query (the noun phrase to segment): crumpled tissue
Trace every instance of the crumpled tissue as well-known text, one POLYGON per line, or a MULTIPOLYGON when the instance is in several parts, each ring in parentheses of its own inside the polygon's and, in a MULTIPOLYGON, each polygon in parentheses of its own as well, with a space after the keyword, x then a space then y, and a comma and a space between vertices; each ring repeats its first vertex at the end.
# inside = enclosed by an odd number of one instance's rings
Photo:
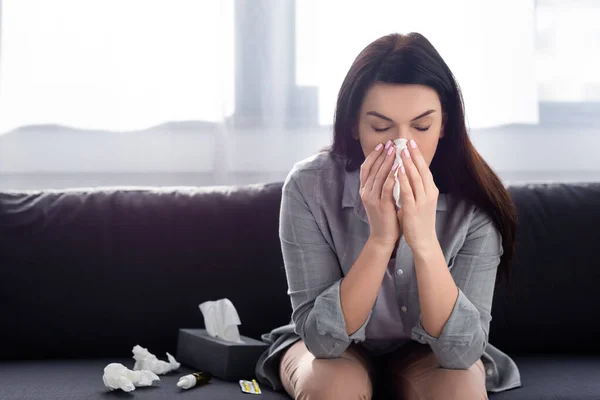
POLYGON ((105 386, 109 388, 110 390, 121 389, 126 392, 132 392, 136 387, 151 386, 155 380, 161 380, 156 374, 151 371, 146 370, 134 371, 130 370, 120 363, 112 363, 107 365, 104 369, 103 381, 105 386))
POLYGON ((395 183, 393 189, 393 197, 398 208, 401 208, 401 200, 400 183, 398 178, 398 174, 400 170, 400 168, 403 164, 401 157, 401 151, 407 147, 407 139, 401 139, 403 138, 394 140, 394 144, 396 148, 396 163, 398 163, 398 167, 394 173, 395 183))
POLYGON ((168 362, 160 360, 153 354, 149 352, 146 348, 137 345, 133 347, 133 357, 136 361, 133 370, 148 370, 156 374, 163 374, 179 368, 181 364, 177 362, 173 356, 167 352, 168 362))
POLYGON ((238 327, 241 323, 238 313, 232 302, 229 299, 226 298, 214 301, 207 301, 199 305, 199 307, 204 317, 205 326, 208 334, 213 337, 218 337, 224 340, 233 342, 244 343, 240 338, 238 327))

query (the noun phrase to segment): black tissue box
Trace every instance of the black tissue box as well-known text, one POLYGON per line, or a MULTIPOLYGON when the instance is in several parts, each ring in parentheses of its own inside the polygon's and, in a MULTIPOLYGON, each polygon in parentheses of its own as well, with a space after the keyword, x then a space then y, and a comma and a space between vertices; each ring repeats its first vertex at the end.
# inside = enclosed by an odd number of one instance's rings
POLYGON ((214 377, 232 381, 243 379, 252 379, 255 375, 255 366, 261 354, 268 349, 268 345, 260 341, 240 335, 241 343, 231 342, 210 336, 205 329, 179 329, 176 359, 178 361, 199 371, 211 373, 214 377))

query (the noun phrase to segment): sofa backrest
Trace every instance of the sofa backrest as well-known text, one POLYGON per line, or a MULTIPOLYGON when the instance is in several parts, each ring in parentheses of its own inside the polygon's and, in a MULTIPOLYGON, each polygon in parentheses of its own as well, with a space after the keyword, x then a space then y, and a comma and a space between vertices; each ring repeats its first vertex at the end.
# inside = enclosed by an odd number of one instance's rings
MULTIPOLYGON (((134 344, 140 344, 163 358, 166 351, 174 353, 178 328, 203 327, 203 319, 197 305, 204 301, 228 297, 237 308, 242 322, 240 333, 255 338, 289 321, 291 311, 278 236, 278 222, 282 183, 237 187, 138 189, 100 189, 58 192, 11 192, 0 195, 0 359, 63 357, 129 356, 134 344)), ((510 295, 505 285, 499 285, 495 297, 490 341, 507 352, 600 352, 600 345, 593 338, 600 335, 600 306, 594 296, 600 289, 599 234, 595 231, 600 225, 600 184, 587 185, 534 185, 509 188, 519 211, 518 243, 510 295)))
POLYGON ((237 308, 241 321, 240 334, 257 338, 274 327, 289 322, 291 307, 286 291, 286 281, 278 235, 278 223, 282 183, 233 188, 229 187, 128 190, 99 190, 33 193, 5 193, 0 195, 0 344, 0 358, 84 357, 130 355, 133 346, 139 344, 163 358, 166 351, 175 353, 178 329, 205 326, 198 305, 204 301, 229 298, 237 308))
POLYGON ((510 288, 498 284, 492 311, 490 342, 502 349, 517 353, 546 353, 550 352, 589 353, 600 353, 600 317, 600 261, 600 183, 585 184, 542 184, 508 187, 518 212, 517 245, 510 288))

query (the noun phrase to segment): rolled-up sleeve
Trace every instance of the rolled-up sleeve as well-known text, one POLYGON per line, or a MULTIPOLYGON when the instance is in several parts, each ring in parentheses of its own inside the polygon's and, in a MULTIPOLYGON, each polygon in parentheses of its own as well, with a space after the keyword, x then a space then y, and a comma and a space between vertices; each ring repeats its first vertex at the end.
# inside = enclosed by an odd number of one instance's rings
POLYGON ((503 252, 501 235, 492 220, 482 210, 476 209, 473 215, 465 241, 463 245, 451 263, 451 273, 458 288, 458 296, 451 314, 438 338, 429 335, 424 329, 420 317, 417 324, 412 330, 412 339, 424 344, 429 344, 436 356, 441 367, 452 369, 466 369, 472 366, 483 354, 488 342, 489 329, 491 318, 491 309, 497 270, 503 252))
POLYGON ((323 234, 305 198, 294 173, 290 173, 284 183, 280 213, 279 233, 288 286, 288 292, 293 307, 292 317, 296 333, 302 338, 310 352, 317 358, 338 358, 353 341, 365 341, 365 329, 371 314, 359 329, 350 335, 347 334, 345 320, 342 312, 340 296, 340 286, 343 276, 337 255, 323 234))

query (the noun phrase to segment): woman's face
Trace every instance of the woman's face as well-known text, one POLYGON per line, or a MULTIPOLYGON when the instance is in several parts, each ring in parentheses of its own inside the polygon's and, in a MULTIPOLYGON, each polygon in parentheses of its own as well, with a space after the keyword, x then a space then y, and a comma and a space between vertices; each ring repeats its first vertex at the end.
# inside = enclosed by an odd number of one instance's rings
POLYGON ((367 92, 360 109, 358 137, 365 157, 369 155, 379 143, 385 144, 388 140, 392 141, 399 138, 411 139, 415 140, 426 162, 429 166, 435 153, 439 139, 443 136, 443 119, 440 101, 436 91, 427 86, 410 84, 393 84, 375 83, 367 92))

